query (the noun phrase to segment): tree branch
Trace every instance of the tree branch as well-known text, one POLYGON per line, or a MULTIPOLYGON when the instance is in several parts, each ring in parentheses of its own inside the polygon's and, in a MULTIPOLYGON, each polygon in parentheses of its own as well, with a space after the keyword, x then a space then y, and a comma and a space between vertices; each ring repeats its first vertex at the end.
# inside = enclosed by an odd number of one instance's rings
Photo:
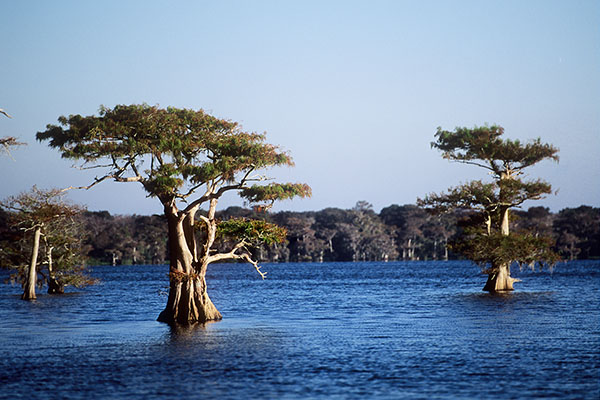
POLYGON ((201 182, 203 183, 200 183, 191 187, 188 191, 188 192, 182 195, 177 195, 177 197, 183 200, 187 199, 190 196, 199 188, 203 185, 205 184, 205 182, 201 182))
POLYGON ((94 165, 85 167, 83 166, 78 166, 74 165, 71 167, 81 170, 89 170, 99 168, 107 168, 112 167, 115 165, 113 164, 105 164, 101 165, 94 165))
POLYGON ((213 188, 209 188, 205 194, 201 197, 189 204, 183 211, 185 214, 195 207, 207 201, 220 198, 225 192, 232 190, 239 190, 244 189, 244 184, 241 182, 235 184, 224 186, 220 188, 215 192, 213 188))
POLYGON ((247 252, 244 252, 238 255, 236 252, 241 249, 245 249, 246 242, 240 241, 229 253, 221 253, 213 255, 208 258, 208 264, 212 263, 225 260, 233 260, 231 259, 243 260, 253 265, 255 269, 259 274, 263 280, 266 278, 267 273, 262 271, 260 266, 258 265, 258 261, 253 260, 247 252))
POLYGON ((142 177, 138 175, 133 177, 122 178, 118 175, 125 171, 121 171, 116 174, 108 174, 100 178, 96 177, 93 183, 89 185, 85 186, 70 186, 61 190, 63 192, 74 189, 83 189, 88 190, 98 184, 108 179, 113 179, 118 182, 124 183, 125 182, 142 182, 142 177))
POLYGON ((455 159, 451 161, 453 161, 470 165, 474 165, 482 168, 487 169, 495 173, 497 172, 493 167, 487 166, 487 165, 471 161, 465 160, 455 159))

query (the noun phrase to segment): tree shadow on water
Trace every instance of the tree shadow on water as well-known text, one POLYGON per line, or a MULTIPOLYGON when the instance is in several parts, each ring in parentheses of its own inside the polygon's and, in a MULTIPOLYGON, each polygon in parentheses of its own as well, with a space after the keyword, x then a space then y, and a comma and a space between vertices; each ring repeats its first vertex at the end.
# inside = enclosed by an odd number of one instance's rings
POLYGON ((459 308, 460 312, 473 313, 494 313, 500 311, 511 312, 517 310, 523 310, 541 308, 545 308, 552 305, 555 301, 555 292, 551 291, 530 292, 514 290, 516 291, 509 291, 492 293, 484 292, 462 294, 458 295, 454 306, 459 308))
POLYGON ((205 333, 210 325, 211 325, 216 323, 220 321, 209 321, 204 323, 186 324, 169 324, 169 336, 174 340, 194 337, 200 333, 205 333))

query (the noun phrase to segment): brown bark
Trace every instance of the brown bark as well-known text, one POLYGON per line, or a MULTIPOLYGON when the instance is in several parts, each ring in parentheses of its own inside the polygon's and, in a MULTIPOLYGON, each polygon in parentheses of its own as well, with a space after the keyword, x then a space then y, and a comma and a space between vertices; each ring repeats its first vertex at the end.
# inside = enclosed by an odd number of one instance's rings
POLYGON ((170 290, 166 308, 159 314, 158 321, 170 324, 178 324, 185 325, 223 319, 222 316, 212 302, 208 295, 204 278, 199 277, 183 281, 179 281, 171 276, 170 290))
POLYGON ((165 213, 167 214, 169 231, 170 261, 170 288, 166 308, 159 314, 158 321, 170 324, 180 324, 184 325, 198 323, 202 323, 214 320, 219 320, 223 318, 208 296, 205 278, 207 264, 199 262, 196 242, 193 225, 196 208, 186 213, 180 213, 174 208, 165 207, 165 213))
POLYGON ((28 272, 27 281, 24 288, 24 292, 21 298, 24 300, 32 300, 36 299, 36 294, 35 289, 37 281, 37 260, 39 248, 40 239, 41 235, 41 227, 35 227, 34 235, 34 239, 32 253, 28 272))

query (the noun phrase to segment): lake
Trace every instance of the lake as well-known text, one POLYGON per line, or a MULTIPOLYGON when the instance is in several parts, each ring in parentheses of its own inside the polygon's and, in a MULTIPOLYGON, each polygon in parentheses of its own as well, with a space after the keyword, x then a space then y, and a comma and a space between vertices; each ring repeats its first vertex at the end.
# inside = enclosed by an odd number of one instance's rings
POLYGON ((257 399, 335 398, 350 399, 507 399, 522 398, 599 399, 600 391, 600 261, 561 263, 551 272, 514 271, 512 275, 522 279, 513 293, 493 296, 481 291, 486 279, 472 263, 456 261, 430 262, 264 264, 268 278, 263 281, 249 264, 212 265, 207 276, 211 298, 224 317, 223 321, 178 331, 155 321, 166 302, 168 266, 146 266, 94 267, 91 274, 103 280, 101 284, 54 297, 40 290, 38 300, 30 302, 20 300, 21 287, 0 284, 0 399, 160 399, 164 398, 257 399))

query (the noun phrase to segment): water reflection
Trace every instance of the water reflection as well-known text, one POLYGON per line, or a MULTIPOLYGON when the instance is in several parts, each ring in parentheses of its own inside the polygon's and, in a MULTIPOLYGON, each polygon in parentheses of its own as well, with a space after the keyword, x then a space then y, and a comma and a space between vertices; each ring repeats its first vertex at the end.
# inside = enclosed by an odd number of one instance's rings
POLYGON ((219 321, 209 321, 204 323, 190 324, 176 324, 168 325, 170 338, 173 340, 181 340, 192 337, 197 334, 198 330, 205 332, 210 325, 221 322, 219 321))
POLYGON ((501 306, 509 304, 516 304, 523 303, 534 304, 538 302, 545 302, 550 300, 554 297, 555 293, 554 291, 527 292, 523 291, 506 291, 508 292, 486 293, 488 292, 466 293, 461 293, 454 296, 454 300, 461 304, 481 305, 486 306, 490 305, 501 306))
POLYGON ((255 320, 233 319, 229 321, 214 321, 202 324, 168 326, 161 340, 170 356, 183 357, 193 357, 201 359, 219 359, 226 360, 231 359, 232 355, 236 358, 243 358, 250 362, 260 354, 262 358, 266 354, 270 354, 274 357, 278 357, 285 346, 285 337, 289 334, 281 330, 264 326, 258 326, 255 320))

